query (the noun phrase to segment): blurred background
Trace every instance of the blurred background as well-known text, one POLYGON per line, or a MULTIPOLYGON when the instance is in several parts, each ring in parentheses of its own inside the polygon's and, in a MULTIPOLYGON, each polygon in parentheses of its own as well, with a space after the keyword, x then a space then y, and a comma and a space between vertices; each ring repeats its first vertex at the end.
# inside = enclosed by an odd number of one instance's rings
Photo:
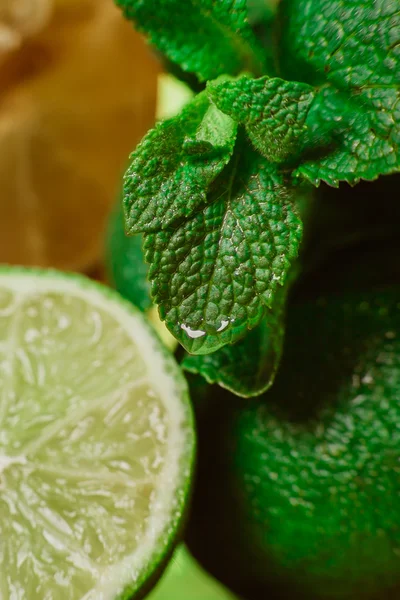
POLYGON ((101 264, 104 232, 109 213, 116 199, 121 175, 130 152, 154 121, 159 65, 141 38, 123 18, 111 0, 0 0, 0 182, 2 209, 0 225, 0 262, 54 267, 88 272, 101 264))
MULTIPOLYGON (((0 0, 0 199, 1 205, 0 236, 0 263, 42 266, 82 272, 104 280, 104 240, 110 214, 118 199, 122 175, 131 151, 154 122, 158 105, 158 117, 174 113, 176 102, 184 102, 188 89, 174 86, 162 73, 161 66, 142 38, 122 16, 111 0, 0 0)), ((234 597, 201 570, 183 545, 177 550, 166 573, 150 596, 150 600, 228 600, 234 597)))

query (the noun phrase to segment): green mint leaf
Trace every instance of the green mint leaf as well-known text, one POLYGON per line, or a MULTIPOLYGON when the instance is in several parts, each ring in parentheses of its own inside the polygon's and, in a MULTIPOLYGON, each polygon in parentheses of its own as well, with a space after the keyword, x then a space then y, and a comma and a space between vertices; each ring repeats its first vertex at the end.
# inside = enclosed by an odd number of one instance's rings
POLYGON ((303 147, 306 129, 305 124, 309 109, 313 101, 315 92, 312 86, 300 83, 284 81, 278 78, 272 78, 264 77, 256 79, 245 76, 235 80, 215 81, 206 86, 210 97, 219 109, 237 121, 245 125, 247 133, 255 148, 271 161, 280 163, 297 154, 303 147))
POLYGON ((190 353, 199 354, 212 352, 228 343, 232 343, 244 336, 248 329, 256 327, 262 318, 266 307, 272 307, 277 288, 284 284, 291 261, 297 255, 302 228, 292 194, 277 169, 244 143, 236 151, 234 158, 210 188, 207 206, 173 228, 145 235, 146 260, 150 264, 149 275, 154 300, 159 306, 160 315, 172 333, 190 353))
POLYGON ((262 51, 247 21, 247 11, 246 0, 163 0, 116 0, 117 5, 122 8, 126 17, 135 21, 136 27, 149 36, 151 42, 165 55, 184 70, 195 73, 201 81, 215 78, 224 73, 234 75, 244 70, 260 74, 263 69, 263 56, 262 51))
POLYGON ((276 295, 272 308, 267 309, 264 317, 259 325, 248 333, 243 339, 232 345, 227 345, 212 354, 202 355, 186 355, 181 365, 186 371, 202 375, 209 384, 218 384, 236 395, 244 397, 253 397, 261 394, 272 386, 280 361, 284 338, 284 307, 288 286, 284 285, 276 295))
POLYGON ((128 236, 125 234, 122 210, 122 206, 118 202, 118 207, 111 216, 106 239, 106 266, 110 283, 117 289, 119 293, 130 301, 141 310, 145 311, 152 306, 152 302, 150 294, 150 285, 147 279, 147 275, 148 267, 145 262, 142 248, 143 242, 143 237, 139 235, 128 236))
POLYGON ((205 92, 201 93, 176 117, 159 123, 155 128, 148 133, 132 155, 130 165, 124 177, 124 205, 127 230, 131 233, 156 231, 168 227, 177 220, 188 217, 196 210, 207 202, 207 189, 228 162, 233 152, 237 129, 234 121, 211 104, 205 92))
POLYGON ((315 185, 319 185, 321 180, 333 186, 338 186, 340 181, 345 181, 353 185, 363 179, 371 181, 382 175, 387 175, 400 170, 400 154, 397 149, 400 142, 400 90, 375 88, 365 88, 350 96, 341 91, 326 86, 318 93, 307 117, 307 134, 305 144, 308 149, 294 174, 305 178, 315 185))
POLYGON ((286 78, 305 81, 317 87, 329 81, 338 89, 350 91, 373 85, 393 87, 398 79, 398 66, 400 58, 400 8, 397 1, 387 0, 282 0, 280 7, 281 32, 279 45, 281 70, 286 78))
POLYGON ((280 55, 281 72, 285 78, 303 81, 315 86, 319 91, 307 118, 309 154, 298 168, 297 174, 305 177, 315 184, 322 180, 334 186, 343 180, 353 184, 362 179, 372 180, 381 175, 395 172, 400 169, 400 88, 399 84, 400 62, 400 3, 384 0, 368 1, 360 0, 283 0, 280 13, 281 26, 280 55))

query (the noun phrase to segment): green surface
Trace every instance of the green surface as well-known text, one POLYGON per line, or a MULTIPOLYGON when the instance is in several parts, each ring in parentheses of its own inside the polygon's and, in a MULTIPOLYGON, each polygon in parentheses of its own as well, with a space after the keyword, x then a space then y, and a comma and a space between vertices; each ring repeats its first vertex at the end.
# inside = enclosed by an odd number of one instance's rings
POLYGON ((302 229, 292 192, 276 169, 251 150, 244 141, 237 149, 233 160, 211 187, 206 206, 176 227, 145 235, 146 261, 150 264, 149 277, 155 302, 159 305, 160 315, 172 333, 190 353, 203 354, 217 350, 225 344, 235 342, 261 321, 266 307, 272 306, 275 293, 284 282, 292 260, 297 255, 302 229))
POLYGON ((141 31, 147 34, 151 42, 167 57, 186 71, 195 73, 200 80, 210 79, 225 73, 236 74, 243 70, 258 72, 262 69, 263 53, 247 22, 247 11, 246 0, 187 0, 183 2, 179 0, 116 0, 117 5, 122 8, 126 17, 135 21, 136 27, 141 31))
POLYGON ((182 111, 178 116, 159 123, 144 138, 132 155, 130 165, 124 177, 124 206, 127 232, 132 233, 156 231, 169 228, 181 219, 189 217, 206 203, 208 188, 228 162, 233 152, 237 127, 235 122, 211 104, 206 94, 202 93, 195 97, 182 111))
POLYGON ((0 276, 0 561, 6 567, 0 575, 0 593, 2 600, 61 599, 103 598, 109 600, 141 597, 142 590, 156 581, 178 538, 189 492, 195 445, 192 414, 186 384, 177 366, 139 312, 114 292, 83 277, 48 271, 1 268, 0 276))
POLYGON ((176 550, 166 571, 163 577, 155 589, 145 600, 235 600, 234 596, 220 584, 203 571, 183 545, 176 550))
POLYGON ((216 391, 207 416, 200 419, 199 475, 188 539, 194 552, 213 573, 249 599, 290 597, 309 600, 321 599, 361 599, 397 597, 395 590, 391 596, 387 589, 400 584, 400 431, 398 426, 400 409, 400 288, 396 286, 385 291, 335 292, 290 307, 283 361, 274 385, 260 400, 246 405, 216 391))

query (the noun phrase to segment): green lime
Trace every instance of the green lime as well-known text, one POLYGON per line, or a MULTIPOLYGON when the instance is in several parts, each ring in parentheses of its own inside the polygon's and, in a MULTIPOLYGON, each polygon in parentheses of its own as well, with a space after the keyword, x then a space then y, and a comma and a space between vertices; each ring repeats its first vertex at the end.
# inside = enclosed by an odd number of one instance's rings
POLYGON ((3 268, 0 273, 0 561, 4 568, 0 578, 0 597, 4 600, 120 600, 139 597, 160 573, 176 542, 185 510, 192 469, 194 449, 193 421, 186 386, 177 366, 138 311, 113 292, 80 276, 68 276, 57 272, 3 268))
POLYGON ((200 461, 188 541, 193 552, 211 572, 244 597, 254 599, 291 597, 297 600, 375 598, 400 583, 400 287, 393 287, 377 292, 351 292, 300 300, 291 306, 283 362, 273 388, 258 400, 244 402, 220 391, 207 415, 200 418, 200 461))

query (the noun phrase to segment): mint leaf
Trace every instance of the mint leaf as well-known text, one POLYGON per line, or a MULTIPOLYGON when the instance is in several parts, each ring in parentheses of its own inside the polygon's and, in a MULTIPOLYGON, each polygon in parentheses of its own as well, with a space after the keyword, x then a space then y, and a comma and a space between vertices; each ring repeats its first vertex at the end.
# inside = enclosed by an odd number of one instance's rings
POLYGON ((372 181, 380 175, 386 175, 396 172, 400 169, 400 155, 398 151, 400 140, 400 90, 375 88, 364 88, 355 95, 348 96, 341 91, 326 87, 318 93, 308 115, 306 124, 308 129, 305 145, 308 149, 294 174, 305 178, 316 186, 322 181, 336 187, 342 180, 354 185, 363 179, 372 181))
POLYGON ((124 204, 127 229, 130 233, 154 231, 168 227, 174 222, 190 215, 207 201, 207 189, 228 162, 233 152, 236 136, 236 126, 233 120, 211 104, 206 94, 202 92, 178 116, 160 123, 148 133, 132 155, 130 165, 124 177, 124 204))
POLYGON ((263 77, 258 79, 247 77, 242 77, 235 80, 218 81, 212 82, 207 86, 207 90, 212 100, 219 109, 237 121, 245 125, 249 137, 256 149, 272 162, 282 162, 298 153, 303 147, 306 130, 305 124, 309 109, 314 99, 314 88, 306 84, 284 81, 278 78, 263 77))
POLYGON ((267 309, 264 317, 259 325, 251 331, 241 340, 232 345, 227 345, 212 354, 202 355, 186 355, 181 365, 183 369, 192 373, 201 374, 209 384, 218 384, 236 395, 244 397, 253 397, 261 394, 272 386, 279 365, 282 352, 284 337, 284 307, 288 286, 278 289, 272 308, 267 309))
POLYGON ((282 0, 280 7, 281 36, 279 41, 280 63, 282 72, 285 78, 305 81, 315 87, 330 81, 336 88, 349 91, 373 85, 386 85, 392 87, 398 80, 398 66, 400 58, 400 8, 397 1, 383 0, 365 1, 361 0, 282 0))
POLYGON ((302 229, 292 194, 277 169, 243 143, 236 151, 234 158, 215 182, 210 187, 207 206, 175 227, 145 235, 146 260, 150 264, 149 275, 154 300, 159 306, 160 315, 172 333, 189 352, 197 354, 211 353, 226 344, 235 342, 260 323, 266 307, 272 307, 277 288, 284 283, 292 259, 297 255, 302 229))
POLYGON ((314 85, 319 92, 307 118, 309 155, 305 156, 296 173, 317 184, 321 179, 334 186, 342 180, 353 184, 362 179, 372 180, 380 175, 398 171, 400 167, 400 88, 399 84, 400 62, 400 10, 398 2, 379 0, 373 2, 332 0, 283 0, 280 12, 281 27, 280 52, 280 65, 283 76, 314 85))
POLYGON ((196 74, 201 81, 211 79, 223 74, 236 74, 244 70, 260 74, 263 68, 263 58, 262 51, 248 24, 246 0, 163 0, 116 0, 117 5, 122 8, 126 17, 134 20, 138 29, 148 35, 152 43, 166 56, 185 70, 196 74))

